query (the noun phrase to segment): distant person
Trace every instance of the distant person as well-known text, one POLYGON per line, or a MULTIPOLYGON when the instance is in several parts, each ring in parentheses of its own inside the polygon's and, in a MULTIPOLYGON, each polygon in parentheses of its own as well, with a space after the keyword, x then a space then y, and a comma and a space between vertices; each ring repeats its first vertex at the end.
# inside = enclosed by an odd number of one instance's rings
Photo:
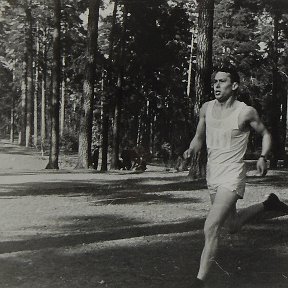
POLYGON ((136 166, 135 170, 138 171, 143 172, 147 169, 147 165, 146 160, 142 157, 141 156, 139 165, 136 166))
POLYGON ((172 149, 170 143, 166 142, 164 142, 161 146, 161 154, 165 168, 168 168, 169 164, 169 161, 171 157, 171 151, 172 149))
POLYGON ((122 151, 122 152, 120 156, 121 156, 122 160, 122 166, 124 170, 130 170, 132 166, 131 152, 130 149, 126 148, 122 151))
POLYGON ((257 162, 257 169, 261 176, 265 176, 267 172, 267 155, 271 148, 271 138, 270 134, 261 121, 255 109, 237 100, 236 96, 240 81, 237 71, 232 67, 222 67, 217 69, 214 79, 214 91, 215 99, 211 101, 204 103, 200 111, 200 116, 195 136, 191 142, 189 149, 184 152, 184 157, 198 156, 206 138, 206 143, 208 152, 207 175, 207 182, 210 192, 210 196, 212 204, 204 225, 205 243, 201 257, 199 271, 192 286, 193 288, 204 287, 204 283, 211 265, 214 261, 219 241, 219 232, 224 223, 227 225, 231 233, 238 232, 242 225, 259 213, 265 210, 277 210, 288 214, 288 206, 279 200, 277 196, 272 193, 265 201, 240 210, 238 213, 236 210, 236 202, 243 197, 245 190, 245 180, 246 174, 245 165, 243 158, 246 151, 250 128, 262 135, 262 151, 257 162))

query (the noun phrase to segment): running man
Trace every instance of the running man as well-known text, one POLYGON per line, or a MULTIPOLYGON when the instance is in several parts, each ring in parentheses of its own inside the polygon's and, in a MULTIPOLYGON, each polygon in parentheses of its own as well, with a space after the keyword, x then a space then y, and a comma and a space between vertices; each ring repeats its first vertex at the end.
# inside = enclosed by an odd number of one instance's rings
POLYGON ((210 197, 212 204, 204 226, 205 243, 201 258, 199 272, 191 288, 204 287, 204 282, 217 251, 220 228, 225 224, 231 233, 237 232, 241 227, 245 223, 255 215, 265 210, 280 210, 281 212, 288 213, 288 206, 279 200, 275 194, 270 194, 265 201, 240 210, 236 212, 236 203, 238 199, 242 199, 245 191, 245 182, 246 174, 245 165, 243 158, 246 151, 250 128, 262 135, 262 152, 257 162, 257 170, 261 176, 265 176, 267 172, 267 162, 266 158, 271 148, 271 138, 270 134, 261 121, 257 112, 255 109, 236 99, 236 95, 240 82, 240 78, 236 70, 232 67, 220 67, 216 72, 214 80, 214 91, 215 99, 211 101, 204 103, 200 111, 199 121, 195 135, 190 144, 189 149, 184 152, 184 157, 188 158, 192 156, 197 157, 206 139, 207 150, 208 154, 207 171, 207 184, 210 191, 210 197))

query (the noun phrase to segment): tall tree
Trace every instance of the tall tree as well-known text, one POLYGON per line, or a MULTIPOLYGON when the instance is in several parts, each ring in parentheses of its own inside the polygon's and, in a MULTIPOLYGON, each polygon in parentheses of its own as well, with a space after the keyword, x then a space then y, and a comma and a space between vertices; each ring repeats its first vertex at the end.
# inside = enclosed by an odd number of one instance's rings
POLYGON ((53 0, 54 6, 53 5, 54 17, 53 45, 53 55, 52 78, 53 76, 52 83, 51 108, 51 134, 50 147, 49 162, 45 169, 59 169, 58 159, 59 157, 59 106, 61 78, 61 0, 53 0))
POLYGON ((101 171, 107 171, 108 161, 108 145, 109 125, 109 104, 111 104, 111 100, 110 100, 112 92, 111 90, 113 83, 113 75, 112 71, 113 67, 113 51, 114 46, 115 32, 116 18, 118 6, 118 0, 114 0, 114 5, 112 17, 111 30, 109 36, 109 43, 108 60, 108 64, 106 80, 105 93, 102 94, 103 100, 103 105, 102 128, 102 154, 101 171))
POLYGON ((273 0, 269 1, 264 1, 266 11, 269 11, 270 17, 272 19, 273 35, 270 36, 270 40, 272 37, 272 43, 267 47, 269 48, 268 52, 270 63, 270 69, 272 76, 271 78, 272 82, 272 89, 267 98, 268 114, 267 120, 269 128, 270 128, 273 142, 270 160, 270 169, 276 169, 278 165, 278 160, 285 159, 285 145, 286 121, 284 120, 286 117, 287 102, 285 89, 283 83, 282 76, 283 76, 281 64, 283 61, 283 55, 287 47, 287 36, 285 37, 285 30, 287 30, 287 21, 286 23, 284 15, 288 10, 288 2, 285 0, 273 0), (284 92, 285 96, 283 97, 284 92))
POLYGON ((33 30, 32 32, 33 26, 33 21, 31 9, 31 1, 27 0, 26 0, 25 5, 25 10, 27 22, 26 38, 27 52, 27 107, 26 134, 26 147, 32 146, 33 117, 33 106, 34 96, 33 69, 33 30))
MULTIPOLYGON (((47 44, 48 43, 44 42, 42 48, 42 55, 43 59, 42 63, 42 67, 41 72, 42 70, 41 85, 41 133, 41 149, 42 153, 44 153, 44 149, 46 137, 46 120, 47 116, 46 114, 47 90, 47 44)), ((43 30, 43 38, 46 39, 46 30, 43 30)))
MULTIPOLYGON (((23 62, 22 70, 21 85, 21 95, 20 122, 19 145, 20 144, 21 146, 25 146, 26 138, 26 132, 27 112, 27 67, 27 63, 26 59, 23 62)), ((26 53, 25 54, 24 58, 26 58, 26 53)))
MULTIPOLYGON (((196 89, 196 93, 194 101, 194 117, 195 121, 198 121, 200 106, 206 101, 210 98, 211 90, 211 74, 213 69, 212 64, 212 50, 213 28, 214 6, 214 0, 202 0, 198 2, 199 15, 198 18, 197 45, 196 68, 195 85, 196 89)), ((205 175, 206 159, 206 154, 203 150, 199 159, 193 159, 191 167, 189 172, 189 176, 196 178, 202 177, 205 175)))
MULTIPOLYGON (((16 88, 13 84, 15 67, 11 62, 11 64, 7 62, 0 56, 0 79, 1 79, 0 84, 0 114, 1 132, 4 135, 9 133, 9 127, 10 129, 10 141, 12 144, 14 140, 15 108, 15 101, 17 94, 16 88), (10 119, 10 124, 9 122, 10 119)), ((0 54, 1 56, 1 47, 0 49, 0 54)), ((1 26, 0 29, 1 32, 1 26)))
MULTIPOLYGON (((272 83, 271 127, 272 127, 271 131, 273 142, 270 164, 271 169, 277 168, 279 159, 284 159, 285 165, 287 165, 286 146, 285 148, 287 126, 286 128, 287 104, 287 87, 285 90, 285 85, 283 81, 283 73, 281 65, 282 60, 281 57, 281 49, 283 55, 283 50, 287 49, 287 35, 285 40, 285 29, 287 34, 287 15, 285 18, 284 14, 288 12, 288 2, 283 0, 273 3, 272 11, 274 34, 273 32, 272 65, 272 83)), ((285 81, 287 82, 287 78, 285 77, 285 81)))
POLYGON ((93 118, 94 89, 95 76, 96 64, 96 57, 98 49, 97 41, 98 37, 98 24, 99 16, 100 0, 90 0, 89 3, 88 30, 88 36, 86 55, 85 80, 84 78, 82 101, 83 105, 82 106, 80 117, 79 143, 78 150, 78 162, 76 168, 90 168, 92 164, 91 159, 92 130, 93 118))
POLYGON ((65 110, 66 92, 66 82, 65 71, 66 63, 65 58, 66 56, 64 52, 63 55, 62 59, 63 75, 61 85, 61 98, 60 115, 60 136, 62 137, 64 132, 65 122, 65 110))
POLYGON ((111 164, 110 169, 118 169, 119 158, 120 134, 121 113, 122 105, 123 90, 124 70, 125 45, 126 32, 127 16, 128 14, 126 5, 124 3, 123 8, 123 25, 121 33, 120 46, 120 50, 118 62, 117 81, 116 87, 114 115, 113 132, 113 142, 112 153, 111 164))
POLYGON ((39 77, 40 73, 39 56, 40 49, 39 38, 39 29, 38 24, 37 22, 36 31, 36 49, 35 66, 35 78, 34 104, 34 136, 33 143, 36 148, 38 145, 38 104, 39 84, 39 77))
MULTIPOLYGON (((14 85, 12 88, 11 103, 11 107, 10 112, 11 110, 10 125, 10 143, 14 143, 15 137, 15 106, 16 90, 14 85)), ((13 70, 12 81, 13 83, 14 81, 14 72, 13 70)))
POLYGON ((281 145, 280 128, 281 106, 281 102, 279 90, 280 87, 279 84, 280 77, 278 69, 279 53, 278 54, 279 44, 279 22, 281 14, 279 9, 274 9, 273 14, 273 25, 274 29, 273 38, 273 47, 272 52, 273 50, 272 63, 272 96, 271 107, 270 124, 272 128, 271 133, 273 141, 271 157, 270 162, 270 168, 273 169, 277 168, 278 161, 281 155, 281 145))
POLYGON ((259 39, 257 29, 257 18, 254 9, 248 5, 249 4, 243 1, 239 3, 235 0, 222 0, 215 4, 214 26, 213 49, 213 60, 214 64, 229 62, 235 64, 241 72, 248 74, 249 78, 253 72, 254 68, 262 64, 259 60, 259 39))

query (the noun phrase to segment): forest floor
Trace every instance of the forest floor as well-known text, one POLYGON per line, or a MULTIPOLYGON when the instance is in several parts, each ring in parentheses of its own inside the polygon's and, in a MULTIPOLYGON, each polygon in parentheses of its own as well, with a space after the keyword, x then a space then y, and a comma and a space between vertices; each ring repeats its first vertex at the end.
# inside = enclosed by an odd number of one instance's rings
MULTIPOLYGON (((197 270, 204 239, 202 231, 205 217, 209 208, 209 198, 206 186, 204 181, 191 181, 187 176, 187 172, 166 171, 164 167, 150 165, 145 173, 136 173, 132 171, 101 172, 73 170, 76 156, 60 156, 60 171, 45 170, 48 159, 37 151, 9 144, 7 140, 0 140, 0 287, 19 288, 80 288, 104 287, 111 288, 180 288, 191 287, 191 281, 197 270)), ((207 282, 207 288, 280 288, 288 287, 288 215, 268 220, 260 220, 244 227, 240 234, 229 236, 224 230, 221 236, 219 252, 207 282)), ((273 191, 288 204, 287 170, 280 169, 276 171, 270 171, 265 178, 257 177, 255 171, 250 171, 244 200, 239 201, 239 208, 261 201, 268 194, 273 191)))

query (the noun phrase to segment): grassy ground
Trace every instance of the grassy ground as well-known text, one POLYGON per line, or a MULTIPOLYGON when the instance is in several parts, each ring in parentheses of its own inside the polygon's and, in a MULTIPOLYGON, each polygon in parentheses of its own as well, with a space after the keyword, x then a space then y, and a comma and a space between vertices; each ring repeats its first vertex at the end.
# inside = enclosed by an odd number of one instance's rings
MULTIPOLYGON (((44 170, 48 159, 31 149, 23 149, 1 140, 0 147, 0 287, 19 288, 65 287, 154 288, 188 288, 197 270, 204 239, 202 229, 209 206, 209 198, 204 181, 190 181, 187 177, 187 173, 174 173, 167 171, 162 167, 148 166, 146 173, 138 174, 123 171, 104 173, 72 170, 73 158, 60 158, 63 170, 57 172, 44 170)), ((238 235, 229 236, 224 230, 221 236, 220 249, 207 283, 208 288, 240 287, 245 288, 260 288, 288 287, 288 243, 287 215, 270 220, 260 220, 246 226, 238 235)), ((252 169, 249 173, 246 196, 239 204, 239 209, 260 201, 272 191, 288 202, 286 170, 270 171, 265 178, 257 177, 252 169)))

